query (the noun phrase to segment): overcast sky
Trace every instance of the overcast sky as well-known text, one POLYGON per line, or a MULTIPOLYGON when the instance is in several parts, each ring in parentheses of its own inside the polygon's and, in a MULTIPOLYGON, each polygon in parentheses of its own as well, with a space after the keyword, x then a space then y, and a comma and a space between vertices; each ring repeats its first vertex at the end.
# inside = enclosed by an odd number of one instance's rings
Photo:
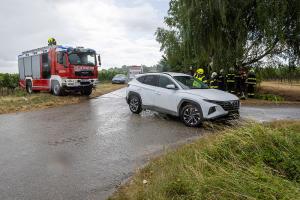
POLYGON ((167 12, 169 0, 10 0, 1 2, 0 11, 0 39, 1 43, 0 54, 0 72, 17 72, 17 55, 26 50, 46 46, 48 38, 52 37, 56 38, 58 44, 64 44, 72 46, 82 46, 92 48, 98 51, 102 56, 102 62, 104 67, 120 67, 123 65, 154 65, 160 60, 161 56, 159 49, 160 45, 156 42, 154 34, 157 27, 163 26, 163 18, 167 12))

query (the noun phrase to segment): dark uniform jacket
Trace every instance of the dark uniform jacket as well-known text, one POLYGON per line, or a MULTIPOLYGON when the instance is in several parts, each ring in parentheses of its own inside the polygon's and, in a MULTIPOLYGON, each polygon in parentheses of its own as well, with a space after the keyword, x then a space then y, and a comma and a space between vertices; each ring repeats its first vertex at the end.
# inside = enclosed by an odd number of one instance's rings
POLYGON ((219 89, 218 79, 215 78, 211 80, 210 83, 210 88, 213 89, 219 89))

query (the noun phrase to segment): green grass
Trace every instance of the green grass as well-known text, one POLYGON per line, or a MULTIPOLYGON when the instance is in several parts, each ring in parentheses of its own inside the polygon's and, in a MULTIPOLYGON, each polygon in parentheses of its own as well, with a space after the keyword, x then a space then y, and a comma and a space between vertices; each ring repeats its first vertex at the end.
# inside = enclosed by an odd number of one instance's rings
POLYGON ((269 101, 276 102, 283 102, 284 100, 284 98, 278 95, 270 94, 256 94, 255 98, 269 101))
POLYGON ((138 172, 128 184, 120 188, 110 199, 122 200, 131 199, 150 199, 161 200, 168 199, 172 200, 217 199, 300 199, 300 121, 292 122, 278 122, 271 124, 264 125, 258 124, 248 124, 241 128, 225 130, 221 133, 203 138, 193 144, 187 145, 173 152, 170 152, 163 156, 151 162, 144 168, 138 172), (143 180, 147 180, 147 184, 143 184, 143 180))

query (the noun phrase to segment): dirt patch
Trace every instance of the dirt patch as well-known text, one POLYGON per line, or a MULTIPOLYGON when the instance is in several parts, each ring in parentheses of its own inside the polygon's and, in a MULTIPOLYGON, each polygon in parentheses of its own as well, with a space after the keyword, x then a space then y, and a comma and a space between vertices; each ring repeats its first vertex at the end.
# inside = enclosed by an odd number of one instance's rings
POLYGON ((262 94, 273 94, 278 95, 282 97, 287 101, 289 101, 300 102, 300 84, 297 83, 293 84, 282 82, 262 82, 260 86, 259 91, 262 94))
POLYGON ((37 110, 47 108, 55 107, 59 106, 79 103, 90 99, 99 96, 103 95, 121 88, 125 87, 127 85, 117 85, 109 83, 104 83, 98 85, 96 89, 90 97, 86 97, 78 95, 72 95, 60 97, 55 96, 49 93, 44 92, 37 94, 28 95, 22 96, 12 96, 0 97, 0 114, 29 111, 37 110))
POLYGON ((271 105, 269 106, 276 105, 282 105, 289 106, 287 105, 296 106, 300 106, 300 85, 299 83, 295 83, 291 84, 286 82, 262 82, 258 90, 259 94, 263 95, 266 94, 277 95, 285 99, 283 100, 285 101, 271 101, 259 99, 252 99, 242 100, 241 103, 242 105, 247 106, 247 105, 252 106, 267 105, 265 106, 271 105))

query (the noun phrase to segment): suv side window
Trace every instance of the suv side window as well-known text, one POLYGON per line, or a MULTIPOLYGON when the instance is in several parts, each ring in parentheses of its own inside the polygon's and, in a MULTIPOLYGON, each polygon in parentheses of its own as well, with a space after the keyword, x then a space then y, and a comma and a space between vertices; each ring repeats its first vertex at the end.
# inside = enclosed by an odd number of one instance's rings
POLYGON ((159 81, 159 85, 158 86, 162 88, 166 88, 167 85, 174 84, 175 85, 173 81, 169 78, 165 76, 160 76, 159 81))
POLYGON ((157 86, 158 85, 159 77, 158 75, 148 75, 144 77, 144 79, 143 83, 149 85, 153 86, 157 86))

